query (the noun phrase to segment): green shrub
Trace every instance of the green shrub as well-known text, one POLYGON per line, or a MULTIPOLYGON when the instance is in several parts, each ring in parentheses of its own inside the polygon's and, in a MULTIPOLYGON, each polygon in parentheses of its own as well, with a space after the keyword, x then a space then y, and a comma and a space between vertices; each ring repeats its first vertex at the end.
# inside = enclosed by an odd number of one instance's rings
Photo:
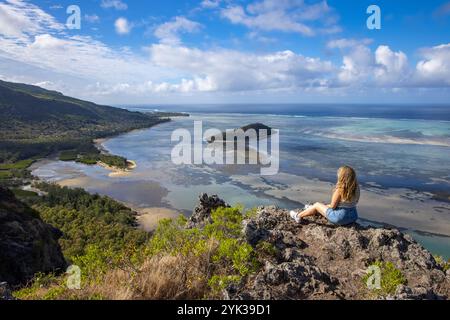
POLYGON ((59 285, 61 286, 55 286, 51 288, 43 295, 42 300, 56 300, 64 295, 68 290, 64 285, 59 285))
POLYGON ((447 260, 447 261, 441 256, 434 256, 436 262, 445 272, 450 269, 450 259, 447 260))
MULTIPOLYGON (((393 263, 388 261, 389 262, 376 261, 370 266, 374 266, 380 268, 381 274, 381 288, 373 290, 376 295, 386 296, 389 295, 394 294, 398 286, 403 284, 403 285, 407 284, 407 280, 399 269, 397 269, 393 263)), ((366 274, 363 278, 364 285, 366 285, 369 278, 372 274, 366 274)))
POLYGON ((62 281, 62 278, 60 278, 51 273, 49 274, 40 273, 36 273, 33 279, 29 285, 12 293, 14 297, 20 300, 32 300, 38 298, 39 291, 43 288, 47 288, 51 286, 59 285, 62 281))
POLYGON ((230 237, 239 237, 241 232, 242 226, 242 222, 244 218, 243 214, 241 212, 242 208, 219 208, 211 213, 212 223, 205 225, 204 231, 208 236, 217 238, 219 240, 230 237))
POLYGON ((240 282, 242 278, 240 276, 214 275, 209 279, 208 284, 212 291, 214 295, 218 294, 232 284, 236 284, 240 282))
POLYGON ((184 216, 180 215, 177 219, 173 220, 169 219, 162 219, 159 223, 150 240, 146 250, 149 256, 156 255, 162 252, 171 254, 175 253, 180 250, 184 245, 186 247, 189 236, 189 232, 193 238, 197 232, 199 231, 195 229, 190 232, 189 231, 184 229, 187 220, 184 216))
POLYGON ((240 275, 244 276, 256 270, 257 263, 254 257, 254 252, 252 247, 247 243, 234 238, 227 239, 223 238, 220 242, 216 252, 212 257, 212 261, 215 263, 226 265, 231 262, 230 266, 232 267, 233 271, 237 271, 240 275))
POLYGON ((102 277, 107 271, 111 269, 117 264, 118 258, 111 249, 105 250, 93 245, 89 245, 85 250, 85 254, 81 256, 77 256, 72 258, 72 263, 80 268, 81 272, 81 277, 82 283, 87 282, 91 283, 95 283, 100 282, 102 277))
POLYGON ((236 279, 250 274, 256 271, 259 267, 256 254, 251 245, 241 238, 241 224, 244 216, 241 212, 241 208, 219 208, 211 214, 212 222, 205 225, 203 229, 194 228, 185 230, 186 218, 182 216, 175 220, 161 220, 149 243, 147 250, 147 254, 152 255, 162 255, 167 254, 174 255, 181 254, 187 256, 206 257, 210 274, 206 275, 211 286, 216 286, 219 280, 217 279, 236 279))

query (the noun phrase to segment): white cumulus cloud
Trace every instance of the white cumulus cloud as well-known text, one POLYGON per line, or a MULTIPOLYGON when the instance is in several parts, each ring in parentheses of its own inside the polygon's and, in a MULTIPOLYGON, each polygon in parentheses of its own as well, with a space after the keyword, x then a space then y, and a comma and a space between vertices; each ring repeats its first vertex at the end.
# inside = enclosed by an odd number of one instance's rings
POLYGON ((155 29, 154 34, 160 41, 161 43, 172 44, 179 44, 181 41, 179 37, 179 33, 190 33, 198 31, 201 27, 201 24, 183 17, 179 16, 168 22, 164 23, 160 25, 155 29))
POLYGON ((407 82, 411 75, 411 71, 406 54, 400 51, 396 52, 392 51, 388 46, 383 45, 379 46, 375 52, 375 58, 376 66, 374 72, 375 80, 382 83, 388 84, 399 87, 403 86, 405 82, 407 82))
POLYGON ((419 61, 416 67, 417 75, 417 80, 419 85, 440 87, 441 86, 450 86, 450 43, 420 50, 424 60, 419 61))
POLYGON ((306 3, 302 0, 265 0, 252 3, 245 7, 241 5, 231 5, 222 9, 221 14, 224 18, 235 24, 240 24, 252 29, 267 31, 276 31, 298 33, 307 36, 312 36, 319 33, 326 33, 330 34, 340 32, 341 28, 337 24, 337 17, 334 13, 333 9, 329 7, 326 1, 321 1, 311 4, 306 3))
POLYGON ((150 47, 151 61, 157 66, 177 70, 182 74, 189 75, 197 79, 203 79, 207 88, 222 91, 247 91, 273 89, 284 89, 302 87, 312 87, 323 86, 327 81, 327 74, 333 71, 332 63, 316 58, 305 57, 290 51, 284 51, 267 54, 250 54, 232 50, 220 49, 207 51, 180 46, 173 46, 160 44, 150 47))

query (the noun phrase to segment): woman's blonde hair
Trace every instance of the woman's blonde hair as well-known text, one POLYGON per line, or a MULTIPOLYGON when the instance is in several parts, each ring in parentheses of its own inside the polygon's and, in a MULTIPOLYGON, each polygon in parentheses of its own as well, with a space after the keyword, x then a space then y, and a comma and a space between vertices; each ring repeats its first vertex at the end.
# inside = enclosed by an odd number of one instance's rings
POLYGON ((338 169, 337 189, 340 189, 343 202, 344 201, 352 201, 356 193, 358 187, 358 183, 355 170, 348 166, 344 166, 338 169))

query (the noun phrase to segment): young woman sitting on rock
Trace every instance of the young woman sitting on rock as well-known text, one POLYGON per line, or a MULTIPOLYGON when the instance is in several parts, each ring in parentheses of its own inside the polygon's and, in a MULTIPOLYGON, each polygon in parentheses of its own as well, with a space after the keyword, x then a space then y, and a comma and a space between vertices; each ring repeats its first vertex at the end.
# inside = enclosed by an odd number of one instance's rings
POLYGON ((339 168, 337 176, 337 183, 332 196, 331 204, 327 205, 320 203, 316 203, 313 205, 307 205, 302 212, 291 211, 290 216, 298 223, 303 218, 319 214, 327 218, 329 222, 339 225, 347 225, 356 222, 358 215, 356 207, 359 201, 360 195, 360 190, 357 179, 355 170, 347 165, 343 167, 339 168))

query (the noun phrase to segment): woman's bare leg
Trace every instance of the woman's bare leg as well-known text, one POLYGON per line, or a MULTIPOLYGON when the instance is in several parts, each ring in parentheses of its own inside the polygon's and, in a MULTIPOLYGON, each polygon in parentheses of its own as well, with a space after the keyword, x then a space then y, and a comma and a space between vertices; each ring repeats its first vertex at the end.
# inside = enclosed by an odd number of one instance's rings
POLYGON ((326 212, 329 207, 324 204, 316 202, 312 207, 311 207, 304 211, 299 214, 300 218, 304 218, 310 216, 317 215, 315 214, 320 214, 326 218, 326 212))

